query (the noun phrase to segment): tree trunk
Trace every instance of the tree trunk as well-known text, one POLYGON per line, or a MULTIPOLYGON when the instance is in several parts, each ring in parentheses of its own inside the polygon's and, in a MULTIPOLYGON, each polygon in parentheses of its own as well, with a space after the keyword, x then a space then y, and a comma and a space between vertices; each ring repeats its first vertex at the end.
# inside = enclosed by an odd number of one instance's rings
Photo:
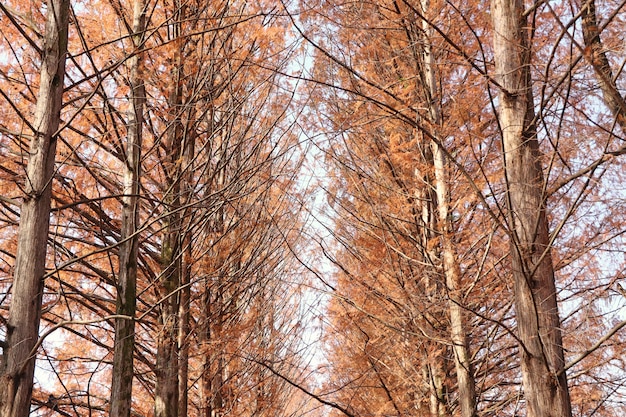
MULTIPOLYGON (((178 343, 179 359, 179 374, 178 378, 179 388, 178 400, 179 404, 178 408, 180 416, 187 416, 188 402, 189 347, 188 339, 190 334, 191 272, 193 253, 193 235, 191 225, 194 221, 193 214, 187 209, 185 213, 186 224, 182 239, 184 245, 182 249, 183 255, 180 286, 179 321, 178 343)), ((193 183, 193 165, 196 134, 195 127, 188 124, 183 135, 184 139, 182 165, 184 170, 181 191, 183 199, 186 205, 191 202, 194 194, 193 183)), ((187 120, 195 120, 195 108, 190 108, 187 120)))
POLYGON ((207 282, 207 288, 203 296, 204 319, 205 321, 202 330, 200 342, 205 345, 205 351, 202 360, 201 403, 202 417, 217 417, 223 410, 223 399, 222 395, 224 382, 224 363, 222 351, 223 344, 221 338, 223 337, 222 326, 222 320, 224 312, 223 297, 223 280, 220 278, 217 283, 213 282, 207 282))
MULTIPOLYGON (((164 216, 163 237, 161 256, 161 275, 159 279, 160 312, 159 321, 159 332, 157 344, 155 403, 155 417, 177 417, 179 404, 179 365, 178 337, 179 327, 178 323, 181 295, 180 288, 182 273, 182 219, 179 210, 181 206, 181 178, 183 174, 184 147, 182 143, 181 115, 182 103, 182 74, 183 70, 182 57, 183 39, 179 37, 175 41, 176 45, 174 54, 172 78, 168 101, 170 116, 169 130, 166 134, 167 140, 166 146, 168 160, 163 164, 167 182, 164 192, 165 209, 172 212, 164 216)), ((180 24, 183 10, 176 4, 177 17, 176 28, 180 31, 180 24)), ((174 36, 181 35, 177 32, 174 36)))
POLYGON ((596 74, 603 96, 603 100, 614 116, 623 133, 626 134, 626 101, 619 91, 613 77, 613 73, 600 37, 596 14, 595 0, 586 0, 581 9, 583 36, 586 48, 590 53, 590 61, 596 74))
POLYGON ((39 90, 33 126, 35 130, 30 148, 25 185, 26 194, 20 208, 20 219, 12 296, 6 330, 7 334, 0 371, 0 415, 4 417, 22 417, 29 415, 33 385, 35 354, 32 350, 37 342, 42 308, 42 298, 51 204, 51 191, 56 149, 56 134, 59 127, 65 71, 65 64, 68 41, 69 0, 49 0, 47 12, 39 90))
MULTIPOLYGON (((466 327, 460 295, 460 270, 451 236, 452 232, 452 226, 449 210, 449 195, 446 159, 443 151, 437 142, 431 140, 432 160, 434 171, 434 185, 436 200, 436 212, 437 220, 435 229, 441 234, 441 257, 449 301, 450 330, 458 388, 459 404, 461 412, 461 417, 474 417, 476 413, 476 393, 467 336, 469 332, 466 327)), ((415 54, 422 61, 419 67, 423 71, 421 78, 423 82, 422 88, 427 101, 430 123, 435 129, 441 128, 442 120, 436 81, 436 62, 431 48, 432 26, 422 19, 421 28, 415 36, 420 38, 419 47, 415 54)), ((421 11, 424 16, 429 16, 430 0, 421 0, 421 11)), ((435 136, 439 137, 438 132, 433 132, 435 136)))
MULTIPOLYGON (((187 416, 188 400, 188 392, 189 356, 189 348, 188 337, 190 329, 190 314, 189 310, 191 294, 189 285, 190 281, 190 268, 188 263, 183 260, 183 269, 181 277, 181 284, 182 288, 180 294, 179 318, 178 345, 179 356, 178 361, 178 410, 180 416, 187 416)), ((191 255, 191 249, 185 249, 185 258, 188 259, 191 255)), ((186 245, 192 245, 189 240, 186 245)))
MULTIPOLYGON (((137 232, 139 219, 138 195, 140 191, 140 165, 142 141, 143 110, 145 99, 145 88, 143 82, 140 53, 129 58, 131 93, 127 124, 126 156, 123 188, 121 240, 119 252, 119 270, 117 288, 116 314, 134 317, 136 308, 136 289, 138 242, 137 232)), ((131 409, 133 372, 134 334, 134 320, 117 318, 115 322, 114 354, 110 404, 110 417, 129 417, 131 409)), ((141 48, 145 26, 145 7, 144 0, 135 0, 133 4, 133 31, 132 38, 135 48, 141 48)))
POLYGON ((178 413, 178 323, 179 295, 178 290, 180 280, 180 258, 178 236, 174 231, 179 225, 178 219, 170 219, 170 223, 166 226, 162 252, 162 264, 163 268, 160 280, 160 289, 159 293, 161 301, 159 320, 159 332, 157 344, 155 404, 155 417, 177 417, 178 413))
POLYGON ((502 132, 506 181, 512 273, 514 284, 517 323, 520 342, 522 380, 528 417, 571 417, 571 406, 564 366, 564 358, 557 303, 554 272, 550 253, 548 227, 544 202, 543 188, 544 184, 540 152, 535 129, 532 88, 530 77, 530 48, 528 44, 530 29, 523 13, 522 0, 492 0, 492 15, 494 26, 494 50, 497 79, 501 86, 499 119, 502 132))
POLYGON ((442 243, 442 261, 449 301, 450 329, 457 378, 459 402, 462 417, 474 417, 476 413, 476 396, 475 385, 468 340, 468 331, 464 316, 460 286, 461 282, 460 271, 454 247, 451 236, 452 228, 449 211, 449 195, 447 177, 445 169, 445 157, 441 148, 433 142, 433 152, 438 203, 439 220, 442 243))

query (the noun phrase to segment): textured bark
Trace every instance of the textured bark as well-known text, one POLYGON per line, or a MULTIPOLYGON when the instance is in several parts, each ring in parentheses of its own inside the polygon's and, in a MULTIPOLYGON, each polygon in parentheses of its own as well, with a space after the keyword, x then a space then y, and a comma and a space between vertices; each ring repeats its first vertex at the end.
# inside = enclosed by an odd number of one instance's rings
MULTIPOLYGON (((165 222, 161 258, 162 271, 159 280, 159 296, 161 303, 159 307, 159 330, 157 344, 155 404, 155 417, 177 417, 178 413, 178 317, 180 301, 180 294, 179 289, 182 264, 180 246, 180 216, 176 213, 167 216, 165 222)), ((178 196, 178 186, 174 186, 165 198, 169 208, 174 208, 180 206, 180 200, 178 196)))
POLYGON ((528 417, 571 417, 571 407, 566 376, 564 370, 564 359, 557 303, 554 273, 549 245, 548 226, 544 202, 541 156, 535 130, 532 91, 529 68, 530 52, 528 41, 530 29, 523 14, 522 0, 492 0, 492 15, 494 26, 494 52, 498 81, 503 88, 499 96, 500 104, 499 120, 502 131, 507 188, 508 217, 511 246, 511 261, 515 295, 516 317, 520 342, 522 381, 528 417))
POLYGON ((175 240, 178 236, 171 231, 178 223, 169 223, 166 229, 167 236, 162 248, 162 263, 164 267, 160 281, 160 294, 161 302, 159 320, 159 333, 157 343, 155 403, 154 407, 155 417, 178 417, 178 336, 177 332, 178 324, 179 295, 178 290, 180 279, 180 272, 179 243, 175 240))
MULTIPOLYGON (((460 271, 451 235, 453 231, 449 210, 449 192, 446 159, 443 151, 437 142, 431 141, 434 171, 434 183, 438 221, 436 229, 441 235, 442 257, 442 263, 449 300, 450 332, 457 380, 459 404, 461 417, 476 417, 476 392, 467 335, 468 331, 465 321, 460 290, 460 271)), ((430 122, 436 130, 441 126, 442 120, 439 96, 436 81, 436 63, 431 48, 432 27, 426 21, 422 21, 422 33, 424 38, 421 44, 422 77, 424 84, 423 89, 427 98, 430 122)), ((421 0, 422 14, 428 15, 430 7, 430 0, 421 0)), ((438 132, 434 131, 435 136, 439 137, 438 132)))
POLYGON ((29 153, 25 185, 26 194, 20 209, 20 220, 12 295, 6 331, 7 335, 0 372, 0 415, 4 417, 21 417, 29 415, 33 384, 35 355, 32 351, 37 341, 42 308, 42 297, 51 203, 51 189, 56 149, 56 134, 59 127, 68 39, 69 0, 50 0, 48 4, 40 82, 33 126, 35 130, 29 153))
POLYGON ((449 301, 450 329, 457 379, 459 403, 462 417, 476 417, 476 396, 475 383, 469 350, 468 333, 462 305, 460 270, 451 236, 452 228, 449 211, 448 182, 445 167, 445 157, 442 150, 437 144, 433 143, 433 150, 438 204, 439 220, 442 243, 442 260, 449 301))
MULTIPOLYGON (((142 139, 143 111, 145 99, 145 88, 143 82, 141 63, 141 55, 137 54, 129 59, 131 93, 127 124, 126 156, 123 188, 121 242, 119 254, 119 270, 117 286, 116 314, 134 317, 136 308, 136 290, 138 239, 138 196, 140 189, 140 166, 142 139)), ((129 319, 116 319, 115 326, 114 355, 110 404, 110 417, 130 417, 132 394, 134 337, 134 321, 129 319)), ((141 46, 145 26, 145 7, 144 0, 135 0, 133 4, 133 43, 136 48, 141 46)))

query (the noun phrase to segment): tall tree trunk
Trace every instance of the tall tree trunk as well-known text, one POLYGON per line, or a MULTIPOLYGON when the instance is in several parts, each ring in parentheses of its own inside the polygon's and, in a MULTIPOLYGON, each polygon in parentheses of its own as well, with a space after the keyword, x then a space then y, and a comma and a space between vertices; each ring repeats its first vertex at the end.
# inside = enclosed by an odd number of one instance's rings
POLYGON ((203 295, 204 323, 200 340, 206 347, 202 360, 201 407, 203 417, 215 417, 221 414, 223 408, 224 362, 222 351, 223 344, 222 320, 224 312, 223 295, 223 279, 219 278, 217 283, 207 283, 207 289, 203 295))
MULTIPOLYGON (((466 326, 463 312, 460 288, 461 281, 460 270, 452 238, 453 226, 450 218, 449 207, 449 192, 446 159, 439 143, 432 141, 431 145, 433 158, 438 225, 436 229, 441 233, 442 263, 448 294, 450 322, 450 330, 458 388, 459 404, 461 412, 461 417, 474 417, 476 413, 476 391, 467 336, 469 332, 466 326)), ((435 58, 431 46, 431 39, 433 30, 430 24, 422 20, 422 32, 423 40, 421 50, 421 56, 423 72, 424 89, 427 100, 431 125, 438 129, 442 123, 439 95, 437 91, 435 58)), ((429 16, 430 0, 421 0, 422 14, 429 16)), ((438 131, 434 134, 439 137, 438 131)))
POLYGON ((179 292, 181 264, 179 236, 177 230, 181 224, 178 214, 170 214, 168 218, 164 233, 164 238, 161 258, 162 268, 159 286, 159 296, 161 303, 159 310, 159 332, 157 344, 155 403, 154 408, 156 417, 177 417, 178 413, 178 313, 180 296, 179 292))
MULTIPOLYGON (((435 317, 440 313, 438 301, 441 295, 442 287, 437 275, 436 265, 432 262, 438 258, 437 250, 428 243, 433 240, 437 222, 436 217, 436 209, 437 199, 432 187, 432 177, 430 172, 421 173, 416 169, 416 177, 424 182, 418 186, 415 195, 420 210, 422 235, 420 244, 424 265, 429 265, 423 273, 424 292, 430 300, 431 310, 424 313, 429 323, 434 323, 438 321, 435 317)), ((448 398, 448 393, 445 386, 447 375, 447 366, 444 355, 440 353, 446 348, 433 341, 435 345, 429 347, 422 357, 422 373, 424 380, 428 385, 430 417, 451 417, 448 398)), ((423 137, 419 139, 423 147, 424 166, 431 166, 433 162, 429 144, 423 137)))
MULTIPOLYGON (((460 294, 460 271, 451 235, 453 231, 449 213, 449 195, 447 169, 445 155, 438 142, 430 141, 431 163, 434 169, 434 177, 431 181, 434 190, 432 210, 433 222, 433 229, 441 234, 441 261, 447 289, 450 323, 450 330, 458 388, 459 402, 462 417, 474 417, 476 413, 476 393, 467 336, 468 332, 465 322, 460 294)), ((422 19, 420 28, 412 29, 414 56, 419 62, 418 68, 420 72, 421 88, 425 98, 428 111, 429 124, 435 128, 434 135, 438 137, 442 122, 439 94, 437 86, 436 62, 432 47, 433 30, 430 23, 422 19)), ((430 0, 420 0, 421 14, 426 17, 431 15, 430 0)), ((436 395, 431 397, 431 414, 435 411, 434 401, 440 402, 436 395)))
POLYGON ((187 416, 188 400, 188 387, 189 361, 189 348, 188 337, 190 329, 190 311, 189 311, 191 295, 190 288, 190 278, 191 274, 189 260, 191 256, 191 240, 190 238, 185 241, 186 246, 182 269, 180 299, 179 311, 178 350, 179 354, 178 363, 178 411, 180 416, 187 416))
MULTIPOLYGON (((190 220, 183 222, 184 231, 182 231, 183 253, 180 287, 179 320, 178 342, 179 360, 178 379, 179 387, 178 402, 179 416, 187 416, 188 400, 189 346, 188 340, 190 331, 191 274, 193 239, 193 230, 191 226, 193 222, 193 214, 187 209, 183 217, 190 220)), ((193 164, 196 134, 191 122, 186 126, 183 136, 184 140, 183 147, 182 167, 184 171, 181 187, 181 197, 186 204, 190 203, 194 195, 193 182, 193 164)), ((195 109, 190 107, 187 121, 195 120, 195 109)))
POLYGON ((543 191, 544 182, 541 159, 535 128, 532 90, 529 67, 530 63, 529 28, 521 0, 492 0, 491 10, 494 27, 494 50, 497 79, 501 86, 499 122, 502 130, 507 196, 512 273, 514 284, 517 326, 520 342, 522 380, 528 417, 571 417, 571 407, 566 375, 564 371, 564 358, 557 303, 554 273, 549 245, 549 238, 543 191))
POLYGON ((59 127, 65 71, 65 64, 68 42, 69 0, 51 0, 48 2, 39 90, 33 126, 35 130, 31 144, 26 174, 25 189, 26 193, 20 209, 20 219, 12 296, 6 330, 7 334, 0 371, 0 415, 4 417, 22 417, 29 415, 33 384, 35 355, 32 351, 37 342, 42 309, 42 299, 51 203, 51 191, 56 149, 56 134, 59 127))
MULTIPOLYGON (((127 124, 126 156, 123 187, 121 241, 119 252, 119 269, 117 289, 116 314, 134 317, 136 308, 136 289, 138 242, 139 238, 137 234, 139 217, 138 196, 140 189, 140 165, 142 141, 143 110, 145 99, 145 87, 143 81, 141 62, 141 54, 136 54, 129 59, 131 93, 127 124)), ((133 372, 134 334, 135 320, 119 318, 115 322, 114 354, 110 403, 110 417, 129 417, 131 409, 133 372)), ((143 41, 143 33, 145 29, 145 0, 135 0, 133 4, 133 27, 132 40, 135 48, 140 48, 143 41)))
POLYGON ((174 35, 176 45, 173 60, 173 70, 168 102, 170 114, 170 125, 166 134, 167 161, 163 164, 167 181, 164 192, 165 209, 172 212, 164 216, 163 237, 161 255, 161 274, 159 280, 160 312, 156 362, 155 417, 177 417, 179 403, 178 352, 178 322, 181 296, 180 287, 182 272, 182 219, 179 210, 181 206, 181 185, 183 154, 181 117, 182 99, 182 56, 183 40, 180 36, 180 26, 183 9, 175 2, 177 18, 175 25, 177 31, 174 35))

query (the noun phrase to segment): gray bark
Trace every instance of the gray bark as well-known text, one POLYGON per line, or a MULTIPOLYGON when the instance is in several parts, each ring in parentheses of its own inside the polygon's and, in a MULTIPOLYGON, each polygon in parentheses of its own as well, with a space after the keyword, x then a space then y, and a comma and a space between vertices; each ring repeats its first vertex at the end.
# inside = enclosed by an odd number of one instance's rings
POLYGON ((549 245, 548 225, 545 210, 543 188, 544 184, 541 157, 535 130, 532 88, 530 80, 530 48, 528 43, 530 29, 523 13, 522 0, 492 0, 491 12, 494 25, 494 49, 497 78, 503 89, 499 95, 500 105, 499 119, 502 132, 507 189, 508 217, 511 248, 510 256, 514 283, 516 315, 520 345, 522 381, 528 417, 571 417, 571 406, 564 366, 564 358, 556 294, 555 279, 549 245))
POLYGON ((48 5, 39 89, 33 126, 35 130, 29 153, 25 185, 26 194, 21 206, 18 242, 11 302, 7 324, 7 339, 4 347, 2 365, 0 372, 0 415, 4 417, 21 417, 29 415, 33 385, 35 354, 32 350, 37 342, 42 309, 42 299, 51 203, 51 189, 56 149, 56 136, 60 121, 68 39, 69 0, 50 0, 48 5))
MULTIPOLYGON (((126 156, 123 188, 121 242, 119 252, 119 270, 117 286, 116 314, 134 317, 136 308, 136 288, 138 245, 138 195, 140 191, 140 165, 142 141, 143 110, 145 99, 145 88, 143 82, 141 63, 141 55, 137 54, 129 59, 131 93, 127 124, 126 156)), ((110 417, 130 417, 132 394, 134 339, 134 320, 117 318, 115 322, 114 354, 110 404, 110 417)), ((141 46, 145 24, 145 7, 144 0, 135 0, 133 4, 133 43, 136 49, 141 46)))

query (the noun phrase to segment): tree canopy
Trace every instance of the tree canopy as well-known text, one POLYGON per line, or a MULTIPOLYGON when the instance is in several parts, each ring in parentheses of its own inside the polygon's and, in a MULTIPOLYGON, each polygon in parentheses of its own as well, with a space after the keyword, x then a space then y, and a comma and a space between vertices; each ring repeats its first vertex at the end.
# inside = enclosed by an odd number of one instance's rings
POLYGON ((540 2, 501 0, 460 2, 433 0, 326 1, 74 0, 6 0, 0 6, 0 416, 41 416, 186 417, 259 416, 378 417, 613 416, 626 412, 626 289, 626 192, 624 179, 626 146, 625 4, 616 1, 540 2))

